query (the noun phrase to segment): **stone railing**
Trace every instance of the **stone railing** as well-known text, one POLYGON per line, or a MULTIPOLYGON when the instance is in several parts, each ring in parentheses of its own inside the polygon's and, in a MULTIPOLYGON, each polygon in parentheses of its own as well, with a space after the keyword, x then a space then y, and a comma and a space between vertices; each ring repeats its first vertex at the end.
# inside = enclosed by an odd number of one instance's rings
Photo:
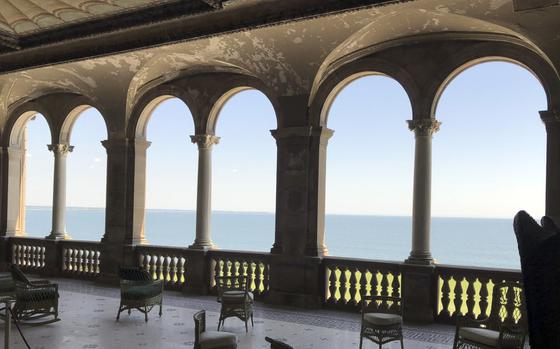
POLYGON ((212 275, 210 279, 210 291, 215 292, 216 287, 215 276, 232 276, 247 275, 249 282, 249 290, 254 293, 256 298, 263 298, 268 294, 269 286, 270 258, 270 254, 266 253, 257 253, 234 251, 217 250, 208 252, 209 259, 212 275))
POLYGON ((74 278, 87 279, 93 279, 100 273, 101 247, 100 243, 96 242, 68 240, 70 241, 60 241, 59 243, 62 255, 61 262, 61 270, 63 275, 74 278))
POLYGON ((188 281, 188 270, 189 260, 193 251, 186 248, 178 248, 158 246, 141 245, 135 247, 138 265, 142 267, 151 274, 153 279, 157 279, 164 280, 166 288, 171 289, 180 290, 184 288, 188 281))
POLYGON ((46 267, 47 256, 47 252, 55 247, 54 241, 38 238, 16 238, 11 240, 10 246, 9 246, 11 254, 10 262, 19 266, 24 271, 39 273, 46 267))
POLYGON ((490 314, 495 309, 491 309, 493 285, 505 281, 522 282, 522 276, 519 270, 496 269, 477 267, 464 267, 458 266, 438 265, 436 268, 436 285, 437 299, 435 313, 436 322, 447 323, 455 323, 454 317, 459 314, 474 319, 478 319, 490 314))
POLYGON ((356 311, 360 309, 362 294, 400 297, 401 291, 401 263, 344 258, 327 257, 323 259, 325 275, 325 294, 324 303, 325 307, 339 309, 356 311))

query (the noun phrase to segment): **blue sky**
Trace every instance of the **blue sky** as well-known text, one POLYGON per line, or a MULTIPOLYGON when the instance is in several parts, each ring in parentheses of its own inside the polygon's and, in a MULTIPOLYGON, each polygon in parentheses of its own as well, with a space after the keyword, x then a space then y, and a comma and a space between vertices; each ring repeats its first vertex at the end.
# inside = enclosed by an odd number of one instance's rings
MULTIPOLYGON (((433 141, 433 216, 489 217, 510 217, 522 207, 537 216, 544 214, 545 158, 546 135, 537 111, 546 109, 546 97, 537 79, 523 68, 507 63, 486 63, 471 68, 459 75, 446 89, 438 106, 436 116, 443 124, 433 141)), ((358 79, 347 86, 334 101, 329 116, 329 127, 336 131, 328 146, 327 175, 327 213, 395 215, 407 216, 411 214, 414 136, 407 128, 406 122, 411 116, 410 104, 404 90, 391 78, 376 76, 358 79)), ((216 134, 222 138, 213 153, 213 207, 217 210, 274 212, 275 202, 276 144, 269 131, 276 128, 274 112, 267 98, 258 91, 244 91, 233 97, 221 111, 216 134)), ((147 207, 165 209, 195 209, 196 198, 197 148, 188 138, 193 134, 193 124, 187 106, 174 99, 162 103, 154 112, 148 126, 148 139, 153 142, 148 151, 147 207)), ((75 149, 68 159, 68 206, 103 207, 105 203, 106 152, 99 142, 107 138, 104 123, 96 110, 90 109, 81 115, 74 128, 71 141, 75 149)), ((51 142, 47 123, 39 116, 29 124, 27 205, 52 205, 52 177, 53 157, 45 146, 51 142)))

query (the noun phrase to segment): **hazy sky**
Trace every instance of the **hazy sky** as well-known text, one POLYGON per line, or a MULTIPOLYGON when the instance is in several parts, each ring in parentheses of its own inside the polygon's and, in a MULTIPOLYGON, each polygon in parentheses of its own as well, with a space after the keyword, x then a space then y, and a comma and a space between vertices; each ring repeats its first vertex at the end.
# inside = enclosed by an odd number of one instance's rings
MULTIPOLYGON (((546 97, 537 79, 523 68, 507 63, 485 63, 469 69, 452 81, 442 96, 435 116, 444 124, 433 140, 433 216, 511 217, 520 209, 525 209, 536 216, 544 214, 545 156, 546 135, 537 111, 546 109, 546 97)), ((395 215, 411 215, 414 137, 405 124, 411 116, 411 107, 405 92, 393 79, 377 76, 362 78, 350 84, 337 96, 329 114, 329 127, 336 130, 328 145, 327 176, 327 212, 334 213, 395 215)), ((275 200, 276 147, 269 130, 276 128, 274 112, 267 98, 258 91, 244 91, 233 97, 225 106, 218 121, 217 134, 221 139, 213 153, 213 208, 217 210, 274 212, 275 200)), ((187 107, 175 98, 161 104, 153 114, 148 126, 148 139, 153 142, 148 151, 147 208, 195 209, 196 199, 197 148, 188 138, 193 132, 193 123, 187 107)), ((75 148, 68 158, 68 206, 104 207, 105 200, 106 152, 99 142, 108 136, 102 119, 97 110, 89 109, 79 118, 73 131, 71 141, 75 148)), ((45 120, 39 115, 29 126, 27 204, 51 206, 52 202, 53 155, 46 149, 51 137, 45 120)))

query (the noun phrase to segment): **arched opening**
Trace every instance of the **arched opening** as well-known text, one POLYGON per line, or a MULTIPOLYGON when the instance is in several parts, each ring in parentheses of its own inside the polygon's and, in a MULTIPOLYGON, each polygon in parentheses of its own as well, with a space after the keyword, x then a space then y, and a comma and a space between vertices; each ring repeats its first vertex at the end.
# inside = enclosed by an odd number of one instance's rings
MULTIPOLYGON (((146 107, 137 127, 137 138, 142 140, 142 135, 150 142, 146 152, 145 185, 135 185, 137 192, 145 187, 145 218, 144 229, 146 238, 152 245, 180 246, 184 247, 188 246, 194 241, 196 217, 197 150, 196 146, 191 143, 190 136, 195 134, 193 120, 190 110, 180 99, 169 96, 163 96, 156 99, 146 107)), ((136 163, 137 173, 141 164, 136 163)), ((141 177, 136 176, 136 181, 141 177)))
POLYGON ((72 238, 78 240, 101 240, 105 227, 106 179, 107 152, 100 142, 108 138, 107 129, 103 117, 97 109, 86 106, 76 108, 70 113, 62 128, 60 143, 69 144, 74 147, 68 157, 67 168, 67 182, 66 219, 67 231, 72 238))
POLYGON ((412 115, 410 100, 404 88, 395 80, 385 75, 361 73, 350 77, 338 85, 331 94, 337 93, 335 97, 329 98, 325 107, 328 111, 328 127, 335 131, 329 142, 327 156, 326 185, 326 244, 331 255, 374 259, 393 260, 405 259, 409 251, 412 197, 413 151, 413 136, 405 123, 412 115))
POLYGON ((460 265, 471 265, 491 267, 519 268, 519 258, 511 220, 518 210, 524 209, 536 216, 543 215, 545 202, 546 132, 537 112, 547 108, 546 95, 539 81, 531 72, 519 65, 501 61, 471 63, 459 69, 445 88, 437 106, 436 118, 442 122, 441 130, 434 136, 433 165, 432 252, 439 262, 460 265))
POLYGON ((256 251, 268 251, 274 240, 276 184, 276 143, 269 131, 276 128, 276 115, 270 100, 259 90, 242 88, 228 94, 219 106, 219 114, 216 121, 216 135, 220 137, 219 144, 214 147, 212 206, 212 239, 220 248, 256 251))
POLYGON ((48 235, 51 229, 52 209, 53 165, 53 158, 47 147, 52 141, 50 128, 44 116, 35 112, 29 112, 20 116, 14 125, 10 137, 10 144, 8 149, 9 163, 8 201, 7 214, 7 234, 13 236, 21 236, 44 237, 48 235))

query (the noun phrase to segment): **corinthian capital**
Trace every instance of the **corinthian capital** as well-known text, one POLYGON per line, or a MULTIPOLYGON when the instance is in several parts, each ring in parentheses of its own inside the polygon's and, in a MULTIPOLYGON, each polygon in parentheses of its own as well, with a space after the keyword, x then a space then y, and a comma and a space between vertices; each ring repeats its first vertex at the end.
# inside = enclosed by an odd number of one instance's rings
POLYGON ((73 152, 72 151, 74 147, 67 144, 49 144, 51 145, 47 145, 48 149, 54 153, 57 154, 65 155, 69 152, 73 152))
POLYGON ((196 143, 198 145, 199 149, 207 149, 211 148, 214 144, 218 144, 220 139, 219 137, 211 135, 205 134, 199 134, 201 135, 196 135, 190 136, 191 138, 192 143, 196 143))
POLYGON ((431 136, 439 130, 442 123, 434 119, 419 119, 417 120, 409 120, 407 121, 409 129, 414 132, 418 136, 431 136))

